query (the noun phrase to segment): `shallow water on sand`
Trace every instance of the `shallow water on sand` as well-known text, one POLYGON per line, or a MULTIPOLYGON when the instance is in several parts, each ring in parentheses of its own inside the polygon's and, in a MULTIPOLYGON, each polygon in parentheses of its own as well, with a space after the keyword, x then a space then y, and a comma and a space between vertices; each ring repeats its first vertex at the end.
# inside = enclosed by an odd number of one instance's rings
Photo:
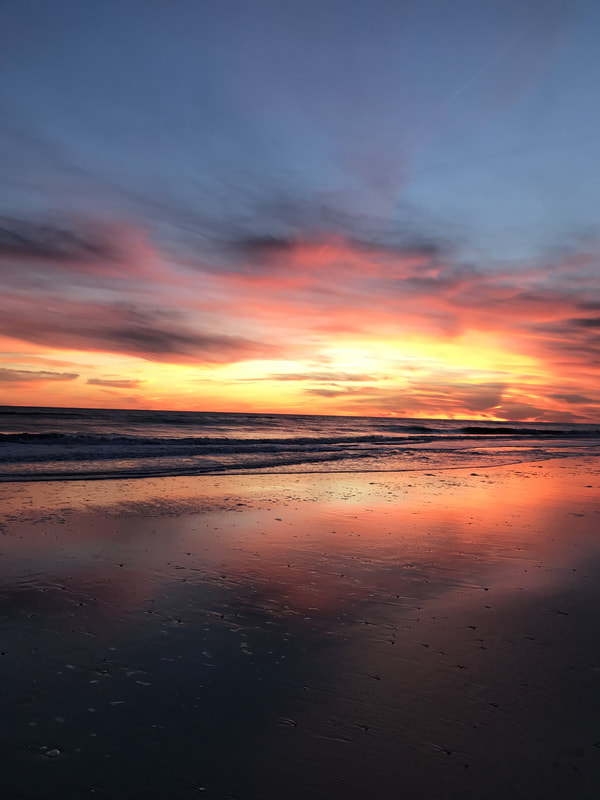
POLYGON ((600 596, 600 468, 595 460, 560 460, 514 467, 401 474, 213 476, 132 481, 8 484, 1 486, 0 549, 2 636, 0 667, 3 715, 0 743, 4 763, 0 783, 6 797, 217 798, 421 798, 596 798, 600 775, 600 641, 596 635, 596 610, 600 596))

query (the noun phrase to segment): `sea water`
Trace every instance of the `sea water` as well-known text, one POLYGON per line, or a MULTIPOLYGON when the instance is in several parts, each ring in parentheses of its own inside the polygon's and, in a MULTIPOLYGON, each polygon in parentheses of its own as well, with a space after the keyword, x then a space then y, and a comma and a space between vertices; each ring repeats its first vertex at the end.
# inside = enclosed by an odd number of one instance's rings
POLYGON ((484 421, 276 414, 226 413, 142 410, 5 407, 0 407, 0 481, 136 477, 228 473, 332 472, 425 470, 464 467, 480 467, 543 460, 560 456, 600 454, 600 426, 592 424, 484 421))

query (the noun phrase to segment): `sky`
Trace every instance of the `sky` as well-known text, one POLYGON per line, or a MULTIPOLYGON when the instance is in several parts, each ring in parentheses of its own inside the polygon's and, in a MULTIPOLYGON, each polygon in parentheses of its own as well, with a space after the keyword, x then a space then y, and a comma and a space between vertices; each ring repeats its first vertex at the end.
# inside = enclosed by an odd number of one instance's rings
POLYGON ((600 50, 600 5, 592 0, 167 0, 7 0, 0 5, 0 404, 18 405, 589 422, 600 421, 600 50))

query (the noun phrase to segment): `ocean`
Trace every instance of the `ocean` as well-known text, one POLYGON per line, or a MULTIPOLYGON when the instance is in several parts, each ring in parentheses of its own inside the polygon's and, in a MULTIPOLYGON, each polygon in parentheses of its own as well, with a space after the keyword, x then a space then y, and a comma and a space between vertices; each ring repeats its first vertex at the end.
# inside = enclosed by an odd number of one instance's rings
POLYGON ((21 407, 0 407, 0 481, 90 479, 230 473, 350 472, 424 470, 464 467, 474 468, 548 459, 561 456, 600 454, 600 427, 593 424, 504 423, 483 421, 302 415, 21 407))

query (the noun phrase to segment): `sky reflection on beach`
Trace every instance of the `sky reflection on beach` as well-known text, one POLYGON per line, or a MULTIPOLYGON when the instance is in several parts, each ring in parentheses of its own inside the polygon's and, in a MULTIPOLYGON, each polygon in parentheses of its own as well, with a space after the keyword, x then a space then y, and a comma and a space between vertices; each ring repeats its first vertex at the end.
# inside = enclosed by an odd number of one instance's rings
MULTIPOLYGON (((490 757, 476 747, 469 731, 487 724, 495 705, 509 701, 522 714, 521 697, 507 679, 511 641, 518 646, 525 676, 539 667, 542 643, 562 665, 560 630, 568 624, 569 608, 555 607, 553 597, 596 569, 599 552, 595 535, 600 479, 591 462, 585 472, 560 462, 475 473, 465 471, 399 476, 279 476, 171 479, 127 483, 4 485, 2 553, 3 679, 10 690, 6 728, 15 763, 33 765, 25 780, 8 771, 8 786, 42 798, 44 782, 80 793, 94 787, 108 796, 159 797, 167 785, 177 785, 177 797, 192 796, 202 785, 216 796, 312 796, 314 780, 334 797, 358 797, 367 785, 367 772, 381 793, 392 769, 439 792, 445 783, 452 737, 461 741, 461 760, 484 773, 490 757), (44 754, 58 748, 55 760, 44 754)), ((529 718, 520 733, 509 726, 496 733, 502 747, 535 725, 529 718)), ((542 690, 552 692, 552 670, 542 690)))

